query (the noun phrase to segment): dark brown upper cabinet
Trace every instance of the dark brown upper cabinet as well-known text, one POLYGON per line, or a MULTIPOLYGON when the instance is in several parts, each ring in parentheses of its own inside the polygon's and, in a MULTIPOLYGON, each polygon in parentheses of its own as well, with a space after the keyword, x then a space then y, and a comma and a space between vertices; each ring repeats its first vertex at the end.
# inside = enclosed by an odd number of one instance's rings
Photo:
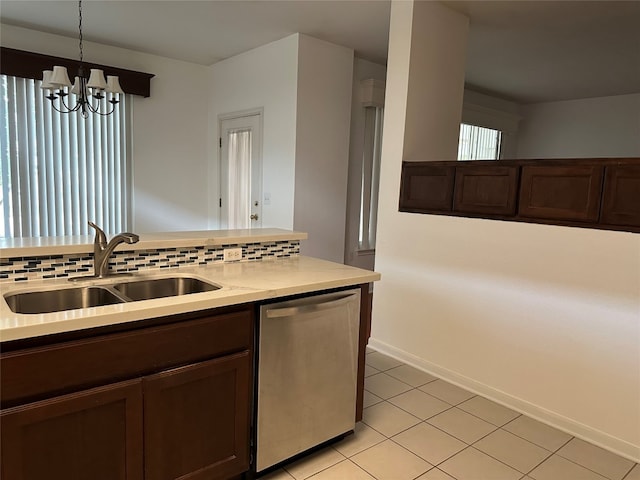
POLYGON ((616 225, 623 225, 640 227, 640 165, 611 165, 606 167, 601 221, 605 224, 616 225))
POLYGON ((437 166, 427 165, 423 162, 418 163, 404 162, 401 182, 400 205, 400 211, 430 211, 447 212, 452 210, 453 189, 455 172, 455 166, 437 166))
POLYGON ((519 170, 517 166, 469 166, 465 165, 456 167, 455 177, 454 200, 454 211, 492 215, 514 215, 516 210, 516 197, 518 184, 519 170))
POLYGON ((402 169, 399 210, 408 212, 471 217, 624 231, 640 233, 640 158, 584 159, 508 160, 473 162, 447 161, 421 162, 403 162, 402 169))
POLYGON ((602 186, 604 166, 588 165, 543 165, 537 166, 527 165, 522 167, 522 174, 519 211, 520 216, 532 218, 558 220, 594 222, 598 221, 602 186))

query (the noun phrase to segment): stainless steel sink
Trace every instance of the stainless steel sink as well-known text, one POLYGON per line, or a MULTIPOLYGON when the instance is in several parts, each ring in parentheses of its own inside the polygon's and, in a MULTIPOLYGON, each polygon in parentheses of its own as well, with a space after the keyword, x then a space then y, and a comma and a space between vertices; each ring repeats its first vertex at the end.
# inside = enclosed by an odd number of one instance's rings
POLYGON ((109 305, 134 301, 146 300, 183 295, 213 291, 222 287, 191 277, 165 277, 163 278, 151 278, 122 281, 121 278, 111 279, 110 283, 103 284, 43 291, 9 293, 4 296, 8 305, 13 312, 21 314, 37 314, 109 305))
POLYGON ((213 291, 221 288, 217 285, 202 281, 196 278, 186 277, 170 277, 166 278, 141 280, 136 280, 119 283, 113 285, 114 289, 132 301, 136 301, 175 296, 197 293, 213 291))
POLYGON ((54 290, 31 292, 24 292, 5 295, 5 299, 13 312, 23 314, 37 314, 92 307, 123 303, 125 300, 109 290, 98 286, 69 288, 54 290))

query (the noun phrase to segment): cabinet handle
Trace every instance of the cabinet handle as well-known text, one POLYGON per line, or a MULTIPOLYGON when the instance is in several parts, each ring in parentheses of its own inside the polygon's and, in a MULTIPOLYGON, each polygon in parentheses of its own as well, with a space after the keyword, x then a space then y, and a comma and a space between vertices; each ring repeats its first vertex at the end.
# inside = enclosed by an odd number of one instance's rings
POLYGON ((259 218, 257 214, 252 214, 251 216, 250 214, 250 219, 253 220, 258 220, 258 218, 259 218))
POLYGON ((266 310, 266 318, 272 318, 289 317, 313 312, 335 308, 339 307, 348 302, 355 296, 351 293, 337 298, 331 298, 324 302, 308 304, 308 305, 269 309, 266 310))

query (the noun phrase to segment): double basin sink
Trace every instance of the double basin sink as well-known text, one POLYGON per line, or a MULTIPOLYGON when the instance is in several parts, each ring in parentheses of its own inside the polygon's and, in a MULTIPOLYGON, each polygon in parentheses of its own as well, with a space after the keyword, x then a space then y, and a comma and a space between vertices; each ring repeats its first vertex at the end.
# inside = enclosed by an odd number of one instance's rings
POLYGON ((170 277, 146 279, 135 279, 124 281, 118 279, 103 285, 94 285, 63 288, 52 290, 9 293, 4 296, 9 307, 14 313, 25 314, 37 314, 110 305, 129 302, 213 291, 221 288, 220 286, 191 277, 184 277, 170 277))

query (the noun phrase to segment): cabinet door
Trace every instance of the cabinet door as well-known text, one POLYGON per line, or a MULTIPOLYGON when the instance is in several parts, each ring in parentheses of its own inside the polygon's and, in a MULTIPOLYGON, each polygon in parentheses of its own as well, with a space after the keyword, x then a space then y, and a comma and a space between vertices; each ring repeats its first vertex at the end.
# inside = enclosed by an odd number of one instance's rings
POLYGON ((249 466, 250 367, 250 353, 247 351, 213 360, 174 369, 143 378, 144 402, 145 470, 145 480, 164 480, 180 478, 199 479, 225 479, 248 470, 249 466))
POLYGON ((624 225, 640 227, 640 166, 636 165, 615 165, 617 166, 606 166, 601 222, 605 224, 614 225, 624 225))
POLYGON ((457 167, 455 174, 454 211, 492 215, 501 215, 510 216, 515 214, 519 169, 515 166, 500 166, 486 165, 470 166, 457 167))
POLYGON ((403 162, 399 205, 400 211, 431 212, 429 211, 446 212, 451 211, 453 195, 455 172, 455 167, 431 166, 422 163, 414 165, 410 162, 403 162))
POLYGON ((538 166, 526 165, 522 167, 519 212, 520 216, 527 218, 587 222, 597 222, 599 215, 601 193, 602 189, 603 167, 596 165, 544 165, 538 166))
POLYGON ((141 380, 132 380, 58 397, 5 410, 1 413, 2 480, 40 480, 44 479, 139 480, 143 479, 142 444, 142 399, 141 380))

